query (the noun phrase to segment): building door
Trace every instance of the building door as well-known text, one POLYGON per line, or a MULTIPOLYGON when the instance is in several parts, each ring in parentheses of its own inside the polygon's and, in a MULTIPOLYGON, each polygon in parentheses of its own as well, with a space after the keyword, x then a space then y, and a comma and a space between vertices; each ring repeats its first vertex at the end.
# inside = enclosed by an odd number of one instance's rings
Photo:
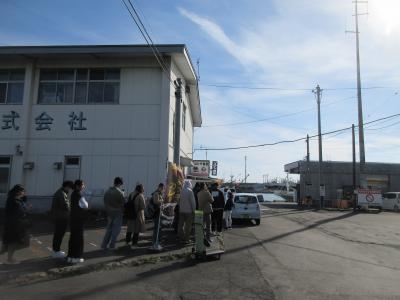
POLYGON ((0 156, 0 194, 5 194, 8 192, 9 188, 11 169, 11 156, 0 156))
POLYGON ((74 182, 75 180, 80 179, 81 156, 65 156, 64 178, 64 182, 65 181, 69 180, 74 182))

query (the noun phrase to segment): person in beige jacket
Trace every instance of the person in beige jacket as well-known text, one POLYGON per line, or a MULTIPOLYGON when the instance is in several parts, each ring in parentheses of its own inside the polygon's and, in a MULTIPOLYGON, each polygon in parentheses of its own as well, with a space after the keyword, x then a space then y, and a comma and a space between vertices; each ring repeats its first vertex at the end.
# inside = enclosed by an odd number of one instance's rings
POLYGON ((210 243, 211 241, 210 237, 211 235, 211 215, 213 210, 212 209, 212 204, 214 200, 211 194, 208 190, 207 185, 203 182, 201 183, 200 184, 200 190, 197 196, 198 196, 198 208, 203 211, 203 222, 205 226, 205 230, 206 238, 210 243))
POLYGON ((144 188, 142 184, 138 184, 133 192, 129 195, 128 202, 133 201, 132 209, 134 209, 133 218, 127 220, 127 232, 126 243, 129 244, 132 239, 132 246, 137 245, 139 238, 139 234, 145 232, 145 213, 144 215, 145 205, 144 188), (131 239, 132 233, 133 235, 131 239))

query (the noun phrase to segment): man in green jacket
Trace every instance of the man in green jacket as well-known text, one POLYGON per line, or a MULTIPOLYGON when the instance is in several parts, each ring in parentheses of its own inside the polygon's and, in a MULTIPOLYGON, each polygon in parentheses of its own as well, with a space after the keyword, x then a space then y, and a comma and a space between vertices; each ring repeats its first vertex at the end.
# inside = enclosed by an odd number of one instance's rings
POLYGON ((115 247, 116 241, 121 229, 123 218, 124 205, 125 203, 124 194, 121 188, 123 181, 121 177, 116 177, 114 180, 114 186, 109 188, 104 195, 104 204, 105 210, 107 214, 108 222, 105 235, 101 247, 102 249, 106 249, 109 247, 112 251, 115 247))
POLYGON ((60 250, 61 244, 66 231, 68 226, 70 211, 70 202, 68 194, 72 190, 74 186, 72 181, 66 181, 62 183, 62 187, 57 190, 53 197, 51 212, 54 224, 54 231, 52 247, 53 249, 53 258, 63 258, 66 256, 64 252, 60 250))

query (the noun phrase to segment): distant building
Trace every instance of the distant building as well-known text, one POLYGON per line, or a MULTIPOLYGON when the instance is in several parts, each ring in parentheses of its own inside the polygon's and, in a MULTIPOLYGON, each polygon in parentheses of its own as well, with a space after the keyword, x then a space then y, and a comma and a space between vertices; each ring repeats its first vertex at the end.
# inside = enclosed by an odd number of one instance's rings
MULTIPOLYGON (((322 178, 321 182, 325 185, 325 198, 327 205, 333 200, 344 199, 353 193, 353 162, 327 161, 322 163, 322 178)), ((400 164, 369 162, 365 164, 365 185, 371 188, 379 189, 383 192, 392 191, 400 191, 400 164)), ((293 174, 300 174, 299 195, 301 199, 309 195, 314 199, 319 199, 319 189, 318 185, 319 169, 319 163, 316 161, 297 161, 284 166, 284 171, 293 174)), ((356 172, 356 181, 358 187, 359 174, 356 172)), ((359 170, 359 165, 357 162, 355 170, 359 170)))
POLYGON ((138 182, 143 183, 147 192, 151 192, 159 182, 165 181, 167 174, 167 164, 174 161, 174 151, 178 151, 184 166, 191 166, 194 127, 200 127, 202 122, 197 77, 185 45, 156 45, 166 64, 163 72, 150 47, 142 45, 109 45, 104 46, 44 46, 0 47, 0 163, 0 195, 4 195, 12 184, 21 183, 25 185, 30 198, 43 198, 51 196, 64 180, 81 178, 86 182, 88 195, 100 196, 116 176, 122 176, 125 182, 124 187, 130 192, 138 182), (174 81, 179 77, 182 81, 182 91, 181 116, 176 114, 176 88, 174 81), (175 147, 177 117, 180 121, 180 145, 175 147))

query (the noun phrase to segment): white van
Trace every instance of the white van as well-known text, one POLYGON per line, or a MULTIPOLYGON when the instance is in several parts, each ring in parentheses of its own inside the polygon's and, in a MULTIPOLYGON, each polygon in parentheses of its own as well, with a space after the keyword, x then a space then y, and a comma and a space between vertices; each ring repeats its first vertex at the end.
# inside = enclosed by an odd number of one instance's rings
POLYGON ((400 211, 400 192, 389 192, 384 194, 383 195, 382 208, 385 209, 389 210, 393 210, 397 212, 400 211))

